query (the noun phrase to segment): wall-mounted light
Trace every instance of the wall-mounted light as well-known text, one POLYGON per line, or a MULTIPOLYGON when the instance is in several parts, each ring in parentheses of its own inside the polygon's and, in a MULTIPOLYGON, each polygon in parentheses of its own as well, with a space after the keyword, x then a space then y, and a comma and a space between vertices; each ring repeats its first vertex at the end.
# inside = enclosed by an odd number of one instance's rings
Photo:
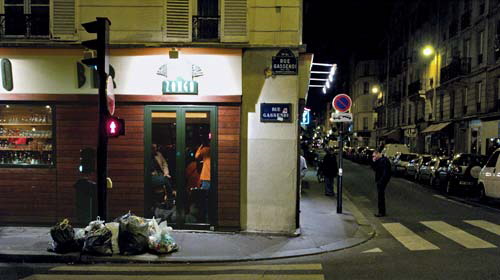
POLYGON ((179 50, 178 52, 177 48, 171 48, 173 49, 169 51, 169 58, 172 59, 178 59, 179 57, 179 50))

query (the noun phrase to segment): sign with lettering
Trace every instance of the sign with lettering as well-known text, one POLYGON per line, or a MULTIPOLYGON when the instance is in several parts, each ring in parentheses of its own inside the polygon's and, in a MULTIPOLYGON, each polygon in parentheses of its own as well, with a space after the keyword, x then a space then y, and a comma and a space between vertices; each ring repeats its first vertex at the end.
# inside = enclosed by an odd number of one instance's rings
POLYGON ((291 103, 280 104, 274 103, 261 103, 261 107, 260 118, 261 122, 292 122, 291 115, 292 117, 291 111, 292 107, 291 103))
POLYGON ((162 93, 165 94, 197 94, 198 92, 198 82, 191 80, 185 80, 178 78, 180 79, 174 80, 164 80, 162 83, 162 93))
POLYGON ((162 94, 198 94, 198 82, 193 79, 204 75, 202 70, 199 66, 195 65, 184 59, 178 58, 170 59, 158 69, 156 74, 164 77, 166 79, 162 81, 162 94))
POLYGON ((332 121, 335 122, 352 122, 353 118, 353 115, 350 113, 332 113, 332 121))
POLYGON ((290 49, 281 49, 277 54, 277 55, 272 57, 272 71, 274 75, 297 75, 297 71, 298 67, 297 58, 290 49))

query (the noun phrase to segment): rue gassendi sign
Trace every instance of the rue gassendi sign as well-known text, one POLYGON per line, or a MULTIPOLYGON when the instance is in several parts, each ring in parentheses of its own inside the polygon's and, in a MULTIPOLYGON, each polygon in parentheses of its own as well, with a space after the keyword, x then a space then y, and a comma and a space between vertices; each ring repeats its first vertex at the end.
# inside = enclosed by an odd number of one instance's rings
POLYGON ((272 71, 274 75, 297 75, 297 71, 298 67, 297 58, 290 49, 281 49, 277 54, 277 55, 272 57, 272 71))
POLYGON ((292 103, 261 103, 260 111, 260 122, 292 122, 291 117, 292 103))

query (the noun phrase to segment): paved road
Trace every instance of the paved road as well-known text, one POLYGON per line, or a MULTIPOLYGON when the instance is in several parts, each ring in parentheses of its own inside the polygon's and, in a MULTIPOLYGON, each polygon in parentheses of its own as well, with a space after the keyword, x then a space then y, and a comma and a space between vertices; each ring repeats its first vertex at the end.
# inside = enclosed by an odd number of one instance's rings
MULTIPOLYGON (((359 209, 376 228, 377 234, 375 238, 361 245, 341 251, 320 255, 260 262, 183 265, 176 264, 158 265, 89 265, 85 266, 42 264, 1 264, 0 269, 0 279, 203 279, 399 279, 500 279, 500 211, 467 204, 442 196, 439 192, 401 178, 392 178, 387 190, 387 201, 388 217, 376 218, 372 216, 376 209, 376 194, 373 182, 373 172, 369 167, 345 161, 344 166, 344 180, 345 188, 359 209)), ((311 181, 309 191, 322 191, 322 186, 311 181)))

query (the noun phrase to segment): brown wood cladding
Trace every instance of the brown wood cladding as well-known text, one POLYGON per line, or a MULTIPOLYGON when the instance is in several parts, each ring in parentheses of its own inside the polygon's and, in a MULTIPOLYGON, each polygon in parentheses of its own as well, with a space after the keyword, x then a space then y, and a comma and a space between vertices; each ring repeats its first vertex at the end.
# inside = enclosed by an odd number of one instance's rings
MULTIPOLYGON (((0 168, 0 222, 9 223, 50 224, 66 217, 76 225, 76 191, 73 184, 83 176, 78 171, 80 149, 87 147, 97 148, 97 106, 88 103, 80 104, 65 104, 56 105, 56 168, 0 168)), ((126 120, 126 135, 118 138, 109 139, 108 150, 108 175, 113 181, 113 188, 108 190, 108 219, 113 219, 131 210, 138 215, 144 215, 144 105, 130 104, 117 105, 115 115, 126 120)), ((218 226, 228 228, 240 228, 240 163, 240 106, 218 106, 218 209, 218 226)), ((95 175, 90 178, 95 181, 95 175)))
POLYGON ((240 177, 240 107, 236 106, 219 106, 218 109, 218 196, 218 212, 219 226, 224 227, 233 227, 240 228, 240 184, 239 186, 240 177))

